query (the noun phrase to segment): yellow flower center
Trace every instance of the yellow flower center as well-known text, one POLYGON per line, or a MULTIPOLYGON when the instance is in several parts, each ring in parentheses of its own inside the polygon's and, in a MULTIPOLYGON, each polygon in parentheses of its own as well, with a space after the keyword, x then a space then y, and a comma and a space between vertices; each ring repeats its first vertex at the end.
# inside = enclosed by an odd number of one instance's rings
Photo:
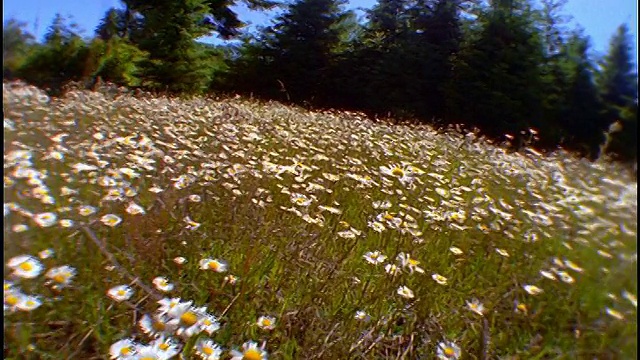
POLYGON ((197 321, 197 316, 193 312, 189 311, 181 315, 180 320, 182 323, 188 326, 190 326, 194 325, 197 321))
POLYGON ((390 221, 394 219, 394 217, 390 214, 385 214, 384 216, 384 220, 385 219, 390 221))
POLYGON ((17 297, 13 295, 8 295, 5 299, 5 303, 7 303, 9 305, 13 306, 17 304, 19 300, 18 297, 17 297))
POLYGON ((62 283, 65 282, 66 278, 63 274, 58 274, 52 277, 53 280, 58 283, 62 283))
POLYGON ((125 356, 130 354, 131 352, 131 348, 129 347, 123 347, 120 351, 120 355, 125 355, 125 356))
POLYGON ((404 171, 400 168, 398 167, 396 167, 391 171, 392 175, 397 176, 402 176, 404 175, 404 171))
POLYGON ((24 270, 25 271, 31 271, 33 269, 33 265, 29 262, 23 262, 23 263, 19 265, 20 269, 24 270))
POLYGON ((120 296, 125 296, 126 294, 127 293, 123 290, 121 289, 117 291, 117 295, 120 296))
POLYGON ((216 271, 218 270, 220 265, 219 264, 219 263, 215 261, 211 261, 210 263, 209 261, 209 268, 212 270, 216 271))
POLYGON ((444 350, 444 352, 445 356, 449 357, 453 357, 455 354, 455 353, 454 349, 450 347, 446 347, 444 350))
POLYGON ((164 331, 166 327, 166 326, 163 322, 159 321, 154 321, 152 324, 153 329, 157 331, 164 331))
POLYGON ((408 263, 411 265, 415 266, 419 264, 419 261, 418 261, 414 259, 410 259, 409 258, 408 263))
POLYGON ((526 312, 527 309, 525 304, 518 304, 517 307, 517 309, 521 311, 526 312))
POLYGON ((272 324, 270 320, 268 319, 264 319, 263 322, 263 326, 270 326, 272 324))
POLYGON ((262 353, 255 349, 250 349, 246 351, 245 351, 243 355, 243 360, 262 360, 263 356, 262 358, 262 353))
POLYGON ((140 360, 155 360, 158 358, 154 357, 146 356, 148 357, 141 357, 140 360))
POLYGON ((29 307, 36 305, 35 304, 35 302, 31 300, 27 300, 25 304, 29 307))
POLYGON ((163 343, 159 345, 159 349, 165 351, 170 348, 169 344, 165 343, 163 343))
POLYGON ((205 347, 204 346, 203 351, 206 355, 209 355, 213 354, 213 349, 209 347, 205 347))

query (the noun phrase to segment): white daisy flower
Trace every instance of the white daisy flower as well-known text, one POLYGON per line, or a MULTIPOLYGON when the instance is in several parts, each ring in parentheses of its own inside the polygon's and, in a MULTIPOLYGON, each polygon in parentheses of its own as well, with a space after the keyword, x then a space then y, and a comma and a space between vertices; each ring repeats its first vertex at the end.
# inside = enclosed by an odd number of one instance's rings
POLYGON ((118 302, 121 302, 129 299, 133 296, 134 292, 129 286, 125 285, 120 285, 110 289, 107 291, 107 295, 112 299, 118 302))
POLYGON ((232 356, 231 360, 266 360, 268 355, 266 351, 262 347, 258 347, 258 343, 251 341, 247 341, 249 342, 244 343, 242 347, 242 351, 232 350, 230 355, 232 356))
POLYGON ((270 316, 260 316, 257 321, 257 326, 264 330, 273 330, 275 327, 275 318, 270 316))
POLYGON ((28 255, 21 255, 12 258, 8 260, 7 266, 14 270, 13 275, 23 278, 31 279, 37 277, 41 273, 43 269, 43 265, 35 258, 28 255))
POLYGON ((400 286, 397 290, 397 294, 405 298, 410 299, 414 298, 414 294, 412 290, 405 286, 400 286))

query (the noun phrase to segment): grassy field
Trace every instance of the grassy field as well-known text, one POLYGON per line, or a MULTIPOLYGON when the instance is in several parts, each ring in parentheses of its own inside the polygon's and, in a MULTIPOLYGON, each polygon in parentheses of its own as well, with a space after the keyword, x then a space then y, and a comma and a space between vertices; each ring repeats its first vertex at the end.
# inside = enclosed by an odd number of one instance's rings
POLYGON ((534 151, 512 155, 480 139, 453 133, 438 133, 428 127, 374 123, 355 113, 320 113, 243 99, 217 100, 116 96, 105 93, 73 91, 54 101, 35 88, 5 83, 3 87, 4 125, 4 359, 451 359, 636 359, 637 316, 637 183, 619 167, 577 160, 561 152, 544 157, 534 151))

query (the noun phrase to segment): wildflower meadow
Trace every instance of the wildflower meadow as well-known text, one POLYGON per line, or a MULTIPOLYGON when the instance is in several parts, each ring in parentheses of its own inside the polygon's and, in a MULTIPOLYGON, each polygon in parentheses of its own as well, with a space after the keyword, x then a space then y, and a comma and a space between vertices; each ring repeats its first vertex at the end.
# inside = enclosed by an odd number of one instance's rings
POLYGON ((3 85, 4 132, 4 359, 632 359, 637 357, 637 183, 621 165, 580 160, 563 151, 543 155, 532 148, 515 154, 472 134, 436 130, 425 125, 393 125, 350 112, 316 111, 247 99, 177 98, 109 91, 72 90, 57 99, 34 87, 7 81, 3 85))

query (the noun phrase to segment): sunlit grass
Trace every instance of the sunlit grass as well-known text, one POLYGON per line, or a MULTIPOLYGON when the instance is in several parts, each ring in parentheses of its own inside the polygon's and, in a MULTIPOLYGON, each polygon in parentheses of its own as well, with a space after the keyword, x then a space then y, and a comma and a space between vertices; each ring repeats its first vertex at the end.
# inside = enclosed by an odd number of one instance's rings
POLYGON ((635 358, 637 290, 636 183, 616 165, 586 163, 561 152, 547 156, 510 154, 482 140, 473 141, 455 133, 439 134, 425 126, 392 126, 371 122, 354 113, 315 113, 274 104, 237 99, 221 101, 120 96, 74 91, 55 101, 30 86, 4 84, 4 164, 5 358, 179 358, 232 359, 473 358, 635 358))

